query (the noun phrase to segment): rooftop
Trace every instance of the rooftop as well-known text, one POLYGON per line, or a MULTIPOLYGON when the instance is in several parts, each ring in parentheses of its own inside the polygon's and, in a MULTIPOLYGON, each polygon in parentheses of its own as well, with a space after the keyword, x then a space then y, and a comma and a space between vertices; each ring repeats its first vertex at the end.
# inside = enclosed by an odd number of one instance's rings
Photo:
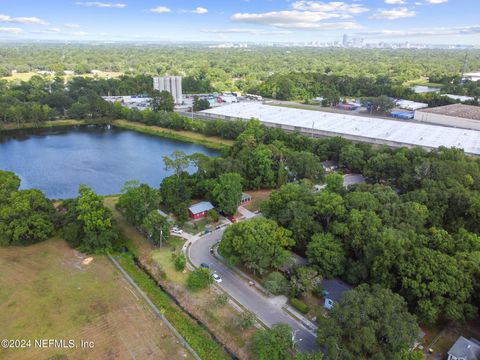
POLYGON ((454 104, 432 108, 417 110, 420 112, 425 113, 429 113, 449 116, 469 119, 476 120, 480 120, 480 107, 476 106, 460 104, 454 104))
POLYGON ((205 202, 200 202, 189 207, 189 211, 193 214, 197 214, 210 210, 214 208, 214 206, 209 202, 203 201, 205 202))
POLYGON ((462 336, 460 336, 455 343, 447 353, 459 359, 474 360, 480 358, 480 342, 474 339, 467 339, 462 336))
POLYGON ((430 124, 425 124, 403 121, 378 118, 300 109, 267 105, 251 102, 253 103, 237 103, 203 111, 203 113, 225 118, 235 118, 248 120, 254 118, 266 124, 293 127, 297 130, 309 133, 314 130, 325 136, 342 136, 353 140, 374 143, 392 144, 404 146, 422 146, 428 148, 437 148, 441 146, 463 148, 466 153, 480 155, 480 131, 461 129, 430 124))

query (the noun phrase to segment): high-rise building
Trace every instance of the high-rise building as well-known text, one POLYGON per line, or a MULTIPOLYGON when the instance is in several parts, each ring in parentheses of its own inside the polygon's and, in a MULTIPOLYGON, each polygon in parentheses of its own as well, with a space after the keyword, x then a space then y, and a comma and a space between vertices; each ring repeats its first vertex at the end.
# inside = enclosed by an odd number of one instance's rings
POLYGON ((170 93, 174 99, 175 104, 183 104, 182 89, 182 77, 178 76, 167 76, 163 77, 153 77, 153 89, 160 91, 166 91, 170 93))
POLYGON ((349 43, 348 35, 346 34, 343 35, 343 39, 342 43, 344 47, 346 47, 350 44, 349 43))

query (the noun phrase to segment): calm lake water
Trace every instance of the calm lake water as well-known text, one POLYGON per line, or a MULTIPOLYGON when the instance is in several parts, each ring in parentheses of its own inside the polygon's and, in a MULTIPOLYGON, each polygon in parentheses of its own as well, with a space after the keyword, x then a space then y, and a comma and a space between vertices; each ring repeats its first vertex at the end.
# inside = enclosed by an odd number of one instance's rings
POLYGON ((21 179, 21 189, 38 188, 52 199, 60 199, 76 197, 79 184, 86 184, 102 195, 118 194, 127 180, 135 179, 154 187, 158 187, 163 178, 173 173, 164 169, 163 156, 169 156, 173 151, 178 150, 190 154, 198 152, 211 156, 218 156, 219 152, 195 144, 180 142, 115 128, 109 129, 102 126, 84 126, 56 129, 43 129, 32 131, 17 131, 13 133, 0 134, 0 169, 15 172, 21 179))

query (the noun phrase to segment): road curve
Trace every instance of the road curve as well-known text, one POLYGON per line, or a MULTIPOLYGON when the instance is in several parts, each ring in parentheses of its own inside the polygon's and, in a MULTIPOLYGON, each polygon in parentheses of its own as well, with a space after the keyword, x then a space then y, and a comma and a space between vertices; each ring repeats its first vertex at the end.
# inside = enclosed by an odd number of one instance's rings
POLYGON ((309 352, 316 351, 320 351, 320 347, 316 344, 316 337, 313 332, 308 329, 297 320, 292 317, 280 308, 274 305, 259 291, 249 286, 247 282, 236 274, 211 254, 210 253, 210 248, 220 241, 224 231, 224 228, 210 233, 193 242, 189 249, 189 257, 193 264, 198 267, 202 263, 207 263, 212 271, 220 275, 223 280, 219 286, 246 308, 257 316, 266 326, 271 326, 277 323, 285 323, 290 325, 296 331, 296 339, 303 339, 297 344, 298 350, 309 352))

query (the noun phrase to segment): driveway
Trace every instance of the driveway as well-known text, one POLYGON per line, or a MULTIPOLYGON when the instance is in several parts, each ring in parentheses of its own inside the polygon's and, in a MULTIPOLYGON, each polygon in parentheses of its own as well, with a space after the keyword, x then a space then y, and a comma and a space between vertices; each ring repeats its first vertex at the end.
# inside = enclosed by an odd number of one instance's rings
POLYGON ((249 286, 247 282, 210 254, 210 248, 220 241, 225 229, 219 229, 193 242, 189 250, 189 256, 194 265, 198 266, 202 263, 208 263, 211 270, 220 275, 223 280, 219 286, 246 308, 253 313, 267 326, 271 326, 277 323, 284 323, 289 324, 296 332, 296 339, 303 339, 297 345, 298 349, 302 351, 320 351, 320 347, 316 344, 316 337, 313 331, 309 330, 305 326, 282 310, 280 305, 275 305, 271 298, 267 298, 259 290, 249 286))

